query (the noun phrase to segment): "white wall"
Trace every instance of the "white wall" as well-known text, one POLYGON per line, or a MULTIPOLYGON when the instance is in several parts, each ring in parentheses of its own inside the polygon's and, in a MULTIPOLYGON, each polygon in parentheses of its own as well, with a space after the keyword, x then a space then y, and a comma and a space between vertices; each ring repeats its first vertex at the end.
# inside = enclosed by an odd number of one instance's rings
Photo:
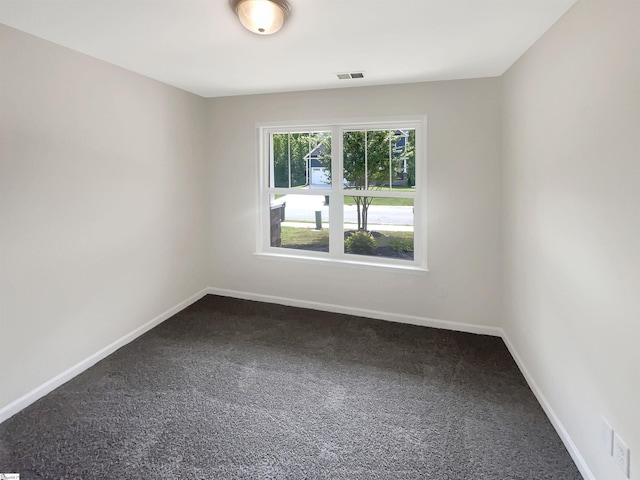
POLYGON ((214 170, 212 178, 219 179, 212 190, 214 237, 211 285, 218 288, 377 311, 486 326, 499 326, 501 303, 501 237, 500 92, 498 79, 471 80, 220 98, 208 100, 209 127, 209 158, 214 170), (343 266, 309 264, 255 257, 257 218, 256 122, 308 120, 427 114, 428 212, 428 255, 430 272, 421 275, 391 272, 375 272, 343 266), (447 285, 447 298, 437 297, 437 284, 447 285))
POLYGON ((638 1, 580 1, 504 75, 504 206, 505 210, 504 329, 527 369, 582 454, 596 478, 610 480, 623 479, 600 440, 600 415, 604 416, 631 448, 632 478, 640 478, 640 7, 638 1))
POLYGON ((0 25, 0 135, 0 344, 0 409, 206 287, 207 208, 203 126, 205 105, 203 99, 4 26, 0 25))

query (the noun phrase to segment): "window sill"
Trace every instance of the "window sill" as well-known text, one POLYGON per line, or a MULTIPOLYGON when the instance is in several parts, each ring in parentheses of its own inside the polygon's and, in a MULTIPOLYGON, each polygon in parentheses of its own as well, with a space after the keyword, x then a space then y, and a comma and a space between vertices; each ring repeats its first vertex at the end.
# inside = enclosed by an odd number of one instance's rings
POLYGON ((270 260, 280 260, 319 265, 327 265, 343 267, 370 270, 408 273, 413 274, 425 274, 429 272, 428 268, 416 265, 404 265, 395 263, 342 259, 283 253, 257 252, 253 254, 258 258, 270 260))

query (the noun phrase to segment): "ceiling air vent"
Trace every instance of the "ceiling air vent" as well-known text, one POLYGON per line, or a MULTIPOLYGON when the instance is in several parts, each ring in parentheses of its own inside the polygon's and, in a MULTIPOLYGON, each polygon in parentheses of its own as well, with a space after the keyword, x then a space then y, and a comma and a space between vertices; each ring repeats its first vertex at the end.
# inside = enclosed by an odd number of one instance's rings
POLYGON ((364 73, 362 72, 357 72, 353 73, 338 73, 336 74, 339 80, 351 79, 364 78, 364 73))

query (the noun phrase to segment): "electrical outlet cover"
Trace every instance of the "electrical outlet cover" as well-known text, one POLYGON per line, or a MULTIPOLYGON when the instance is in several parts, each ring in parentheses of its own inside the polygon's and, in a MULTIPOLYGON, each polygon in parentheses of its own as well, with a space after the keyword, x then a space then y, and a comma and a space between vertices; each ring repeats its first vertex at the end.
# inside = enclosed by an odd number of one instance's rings
POLYGON ((629 470, 630 463, 629 458, 630 454, 629 449, 627 446, 618 435, 617 433, 614 433, 613 446, 613 454, 614 460, 618 466, 623 472, 628 479, 630 475, 630 468, 629 470))

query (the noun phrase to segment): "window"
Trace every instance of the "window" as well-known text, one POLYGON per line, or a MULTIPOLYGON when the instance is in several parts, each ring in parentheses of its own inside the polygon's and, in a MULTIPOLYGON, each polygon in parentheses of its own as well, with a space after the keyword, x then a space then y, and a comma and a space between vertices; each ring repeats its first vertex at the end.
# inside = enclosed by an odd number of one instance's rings
POLYGON ((258 241, 258 253, 302 259, 410 269, 426 269, 426 168, 424 154, 425 118, 421 117, 401 120, 323 124, 303 126, 293 124, 281 125, 262 125, 258 127, 260 174, 260 217, 258 241))

